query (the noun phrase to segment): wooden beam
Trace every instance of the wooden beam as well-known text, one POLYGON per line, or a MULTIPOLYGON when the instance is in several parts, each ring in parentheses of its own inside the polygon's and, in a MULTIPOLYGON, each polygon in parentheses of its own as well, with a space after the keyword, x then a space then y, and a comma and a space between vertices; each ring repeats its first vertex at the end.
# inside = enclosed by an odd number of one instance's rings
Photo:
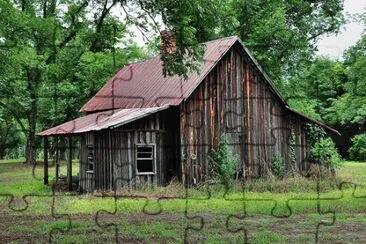
POLYGON ((47 185, 48 185, 48 137, 45 137, 44 140, 44 184, 47 185))
POLYGON ((167 130, 159 129, 116 129, 116 131, 121 132, 129 133, 130 132, 136 132, 134 131, 141 132, 154 132, 161 133, 165 133, 169 132, 167 130))
POLYGON ((69 189, 69 191, 72 191, 72 137, 70 136, 68 137, 69 143, 69 155, 67 169, 67 181, 69 189))
POLYGON ((56 138, 57 142, 56 143, 56 157, 55 172, 55 176, 56 182, 58 181, 59 177, 59 166, 60 168, 59 159, 59 138, 56 138))

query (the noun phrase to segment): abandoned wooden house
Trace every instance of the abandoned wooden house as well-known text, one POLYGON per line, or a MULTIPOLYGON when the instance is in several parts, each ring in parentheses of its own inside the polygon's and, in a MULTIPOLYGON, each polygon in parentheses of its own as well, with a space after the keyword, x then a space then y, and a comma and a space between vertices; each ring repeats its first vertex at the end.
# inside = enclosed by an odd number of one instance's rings
MULTIPOLYGON (((38 133, 42 137, 58 136, 80 137, 80 153, 79 190, 85 192, 96 190, 110 190, 120 187, 124 184, 141 184, 164 185, 174 177, 185 183, 202 182, 209 178, 209 152, 217 146, 221 135, 227 135, 233 152, 239 156, 238 170, 244 172, 244 177, 259 177, 265 175, 274 157, 279 153, 283 158, 285 167, 294 167, 300 172, 308 171, 309 165, 307 140, 305 130, 306 123, 315 123, 329 131, 333 129, 291 109, 275 88, 273 83, 239 39, 233 36, 204 43, 205 47, 204 61, 199 74, 193 73, 186 79, 176 76, 163 76, 162 71, 162 62, 159 56, 153 57, 145 61, 129 64, 124 67, 92 98, 82 108, 88 115, 38 133), (296 162, 290 159, 291 146, 294 148, 296 162)), ((71 160, 68 172, 69 184, 71 181, 71 160)), ((45 167, 45 175, 49 173, 45 167)))

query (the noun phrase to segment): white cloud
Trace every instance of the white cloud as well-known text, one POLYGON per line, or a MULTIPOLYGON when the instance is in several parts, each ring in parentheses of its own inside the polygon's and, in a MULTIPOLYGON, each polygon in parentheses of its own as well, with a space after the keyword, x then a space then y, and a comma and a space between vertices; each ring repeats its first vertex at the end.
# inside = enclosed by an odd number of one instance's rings
MULTIPOLYGON (((329 36, 325 36, 321 38, 318 42, 318 50, 317 55, 323 55, 328 56, 335 59, 341 59, 344 51, 349 47, 353 45, 359 40, 364 29, 363 23, 358 23, 352 22, 342 26, 341 31, 338 35, 334 34, 329 36)), ((361 13, 366 11, 366 0, 345 0, 344 7, 344 12, 351 14, 361 13)))

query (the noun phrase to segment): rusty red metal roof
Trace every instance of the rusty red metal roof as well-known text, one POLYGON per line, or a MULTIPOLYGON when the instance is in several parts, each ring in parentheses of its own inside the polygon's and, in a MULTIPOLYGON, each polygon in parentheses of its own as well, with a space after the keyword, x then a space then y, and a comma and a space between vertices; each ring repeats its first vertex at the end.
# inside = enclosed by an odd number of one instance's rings
POLYGON ((137 119, 166 108, 171 105, 179 105, 183 100, 188 98, 195 89, 233 45, 238 41, 251 60, 263 75, 266 81, 270 86, 274 93, 288 110, 308 120, 334 132, 339 133, 339 132, 290 108, 285 100, 276 89, 271 80, 238 37, 232 36, 204 43, 205 47, 204 61, 201 67, 199 74, 193 73, 189 74, 186 80, 178 76, 164 76, 162 62, 159 56, 153 57, 145 61, 129 64, 124 67, 110 80, 103 86, 101 90, 82 107, 80 111, 93 112, 97 112, 71 121, 39 133, 42 136, 69 134, 74 134, 111 128, 125 124, 137 119))
POLYGON ((91 131, 99 131, 104 129, 113 128, 123 125, 157 112, 167 109, 170 106, 159 106, 161 107, 143 108, 120 109, 101 112, 94 113, 84 116, 49 129, 41 132, 37 135, 42 136, 47 136, 69 134, 76 134, 83 133, 91 131))
POLYGON ((227 52, 238 39, 238 37, 233 36, 204 43, 205 47, 204 61, 199 74, 193 73, 189 74, 186 81, 182 77, 176 76, 168 76, 164 77, 162 70, 162 62, 159 56, 153 57, 145 61, 135 63, 127 65, 120 70, 116 75, 103 86, 101 90, 82 107, 81 110, 89 112, 121 108, 141 108, 168 105, 179 105, 183 99, 187 98, 212 69, 226 52, 227 52))

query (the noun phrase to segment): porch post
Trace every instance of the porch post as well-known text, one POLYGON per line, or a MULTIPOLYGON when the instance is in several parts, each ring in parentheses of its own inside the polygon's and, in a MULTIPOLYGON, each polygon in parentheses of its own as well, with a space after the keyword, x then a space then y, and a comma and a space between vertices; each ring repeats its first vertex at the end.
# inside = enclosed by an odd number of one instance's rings
POLYGON ((44 137, 44 184, 47 185, 48 185, 48 137, 44 137))
POLYGON ((71 141, 72 137, 70 136, 68 137, 69 143, 69 155, 67 169, 67 181, 69 189, 69 191, 72 191, 72 139, 71 141))
POLYGON ((59 177, 59 168, 60 164, 59 159, 59 138, 55 138, 57 139, 56 146, 56 157, 55 172, 55 176, 56 182, 58 181, 59 177))

